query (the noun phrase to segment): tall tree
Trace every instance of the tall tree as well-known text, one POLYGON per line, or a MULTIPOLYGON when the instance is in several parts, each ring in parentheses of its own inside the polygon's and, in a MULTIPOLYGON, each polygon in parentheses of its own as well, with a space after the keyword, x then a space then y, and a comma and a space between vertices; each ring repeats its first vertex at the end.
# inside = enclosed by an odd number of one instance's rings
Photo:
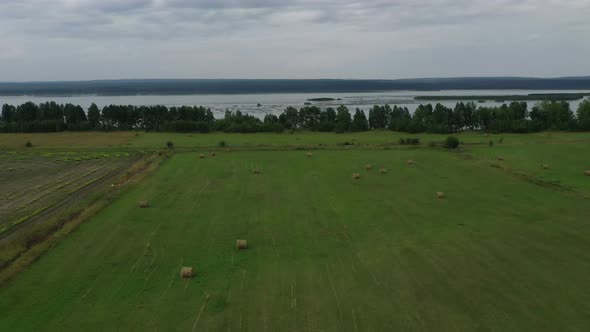
POLYGON ((16 121, 16 108, 12 105, 4 104, 2 107, 2 112, 1 117, 2 121, 6 123, 10 123, 16 121))
POLYGON ((293 107, 290 106, 280 115, 279 120, 280 122, 285 128, 290 129, 297 129, 299 126, 299 113, 297 109, 293 107))
POLYGON ((576 114, 578 130, 579 129, 587 131, 590 130, 590 100, 586 99, 587 100, 582 101, 578 107, 576 114))
POLYGON ((318 128, 319 131, 326 132, 331 132, 335 130, 336 120, 337 115, 335 111, 331 106, 320 112, 320 122, 318 128))
POLYGON ((87 117, 86 114, 81 106, 68 103, 64 107, 64 112, 65 120, 68 125, 76 125, 81 123, 87 121, 87 117))
POLYGON ((353 117, 352 123, 351 126, 351 131, 356 131, 354 132, 363 131, 367 131, 369 128, 367 118, 364 112, 358 108, 357 108, 353 117))
POLYGON ((96 104, 92 103, 88 110, 88 120, 92 129, 98 129, 100 126, 100 111, 96 104))
POLYGON ((348 131, 350 129, 352 118, 351 120, 351 115, 347 107, 343 105, 342 105, 337 108, 336 124, 335 129, 336 132, 341 133, 348 131))

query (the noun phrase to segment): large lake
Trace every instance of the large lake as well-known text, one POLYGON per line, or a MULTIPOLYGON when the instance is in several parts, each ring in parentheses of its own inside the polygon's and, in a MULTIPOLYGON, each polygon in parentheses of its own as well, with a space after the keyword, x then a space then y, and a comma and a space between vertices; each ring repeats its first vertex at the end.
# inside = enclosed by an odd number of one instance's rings
MULTIPOLYGON (((173 106, 192 105, 209 107, 219 119, 227 109, 233 111, 237 110, 254 115, 261 118, 267 113, 280 114, 287 106, 302 107, 307 100, 312 98, 327 97, 341 99, 331 102, 317 102, 313 104, 324 108, 330 106, 335 107, 342 104, 353 110, 357 108, 367 110, 374 105, 382 105, 386 104, 407 107, 412 113, 420 103, 440 103, 446 106, 453 107, 458 100, 434 101, 414 100, 414 96, 427 95, 523 95, 543 93, 570 93, 589 92, 585 90, 446 90, 444 91, 394 91, 367 93, 291 93, 269 94, 216 94, 204 95, 200 94, 190 95, 145 95, 123 96, 97 96, 93 95, 75 96, 57 96, 53 97, 39 96, 0 96, 0 104, 8 104, 17 105, 30 101, 36 103, 50 101, 80 105, 86 109, 94 102, 101 108, 109 104, 124 105, 158 105, 173 106)), ((477 104, 484 106, 500 106, 501 102, 488 101, 477 104)), ((581 100, 570 101, 571 109, 575 112, 581 100)), ((539 101, 529 100, 529 108, 539 101)))

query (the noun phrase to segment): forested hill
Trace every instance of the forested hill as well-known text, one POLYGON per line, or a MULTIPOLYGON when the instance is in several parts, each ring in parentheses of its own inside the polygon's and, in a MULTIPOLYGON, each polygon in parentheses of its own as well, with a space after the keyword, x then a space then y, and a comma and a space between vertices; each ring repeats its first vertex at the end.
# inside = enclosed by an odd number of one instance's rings
POLYGON ((193 79, 179 80, 175 79, 157 80, 109 80, 87 81, 35 82, 0 82, 0 95, 44 95, 48 96, 67 95, 143 95, 210 94, 290 93, 308 93, 315 92, 319 93, 340 92, 370 92, 400 90, 411 90, 434 91, 438 90, 517 89, 590 89, 590 76, 583 77, 545 78, 517 78, 513 77, 495 78, 437 78, 385 80, 340 80, 328 79, 306 80, 255 80, 233 79, 222 80, 212 79, 193 79))

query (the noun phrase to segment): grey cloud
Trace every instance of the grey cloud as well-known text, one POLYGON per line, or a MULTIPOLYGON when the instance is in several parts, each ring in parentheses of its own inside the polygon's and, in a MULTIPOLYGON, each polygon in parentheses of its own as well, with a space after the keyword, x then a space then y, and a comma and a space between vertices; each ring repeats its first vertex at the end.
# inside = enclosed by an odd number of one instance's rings
POLYGON ((548 61, 562 57, 556 50, 543 48, 543 43, 557 43, 562 48, 575 48, 579 59, 588 58, 590 47, 581 43, 590 32, 590 0, 326 0, 322 1, 300 0, 48 0, 6 0, 0 2, 0 37, 8 47, 0 48, 0 73, 17 80, 38 77, 43 65, 51 66, 44 75, 61 79, 58 69, 69 73, 70 67, 79 69, 69 74, 72 78, 92 78, 93 68, 96 77, 152 77, 156 76, 221 77, 371 77, 430 76, 446 73, 451 76, 459 74, 540 75, 548 74, 559 68, 568 76, 580 70, 590 72, 589 65, 583 61, 548 61), (518 51, 519 57, 512 59, 497 51, 502 48, 518 51), (118 69, 111 72, 100 66, 105 63, 116 64, 118 69), (480 60, 468 56, 476 49, 480 60), (523 60, 533 57, 541 53, 545 56, 528 61, 523 60), (495 54, 492 59, 480 54, 495 54), (172 65, 166 57, 174 57, 172 65), (41 57, 48 52, 52 57, 41 57))

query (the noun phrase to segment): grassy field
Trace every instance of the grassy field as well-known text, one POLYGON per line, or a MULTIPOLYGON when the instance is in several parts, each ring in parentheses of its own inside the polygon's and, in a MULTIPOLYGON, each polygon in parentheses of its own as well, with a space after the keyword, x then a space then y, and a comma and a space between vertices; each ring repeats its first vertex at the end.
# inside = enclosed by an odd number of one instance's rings
POLYGON ((398 138, 411 136, 384 132, 340 135, 328 134, 191 135, 171 134, 132 134, 122 143, 131 149, 161 148, 170 139, 180 150, 159 171, 123 195, 0 290, 0 330, 27 331, 276 331, 585 331, 590 324, 590 290, 585 286, 590 272, 590 178, 581 174, 590 167, 590 134, 492 135, 466 134, 459 137, 467 144, 460 153, 425 147, 428 141, 442 141, 443 136, 419 135, 424 145, 415 149, 395 145, 398 138), (215 147, 223 139, 233 151, 217 151, 217 156, 199 160, 198 153, 215 147), (196 267, 196 278, 182 281, 177 274, 182 265, 196 267), (248 239, 250 249, 236 252, 234 240, 248 239), (298 147, 318 148, 310 159, 298 147), (137 202, 148 198, 151 208, 138 209, 137 202), (354 139, 359 145, 342 147, 340 143, 354 139), (257 151, 267 145, 285 151, 257 151), (447 199, 435 199, 436 191, 445 191, 447 199), (360 172, 360 180, 351 180, 352 172, 360 172), (407 159, 416 160, 416 167, 406 166, 407 159), (373 171, 363 170, 366 163, 373 164, 373 171), (540 168, 542 162, 551 165, 547 171, 540 168), (379 174, 379 168, 388 168, 388 174, 379 174), (495 161, 497 155, 505 157, 503 162, 495 161), (263 174, 251 174, 258 167, 263 174))

